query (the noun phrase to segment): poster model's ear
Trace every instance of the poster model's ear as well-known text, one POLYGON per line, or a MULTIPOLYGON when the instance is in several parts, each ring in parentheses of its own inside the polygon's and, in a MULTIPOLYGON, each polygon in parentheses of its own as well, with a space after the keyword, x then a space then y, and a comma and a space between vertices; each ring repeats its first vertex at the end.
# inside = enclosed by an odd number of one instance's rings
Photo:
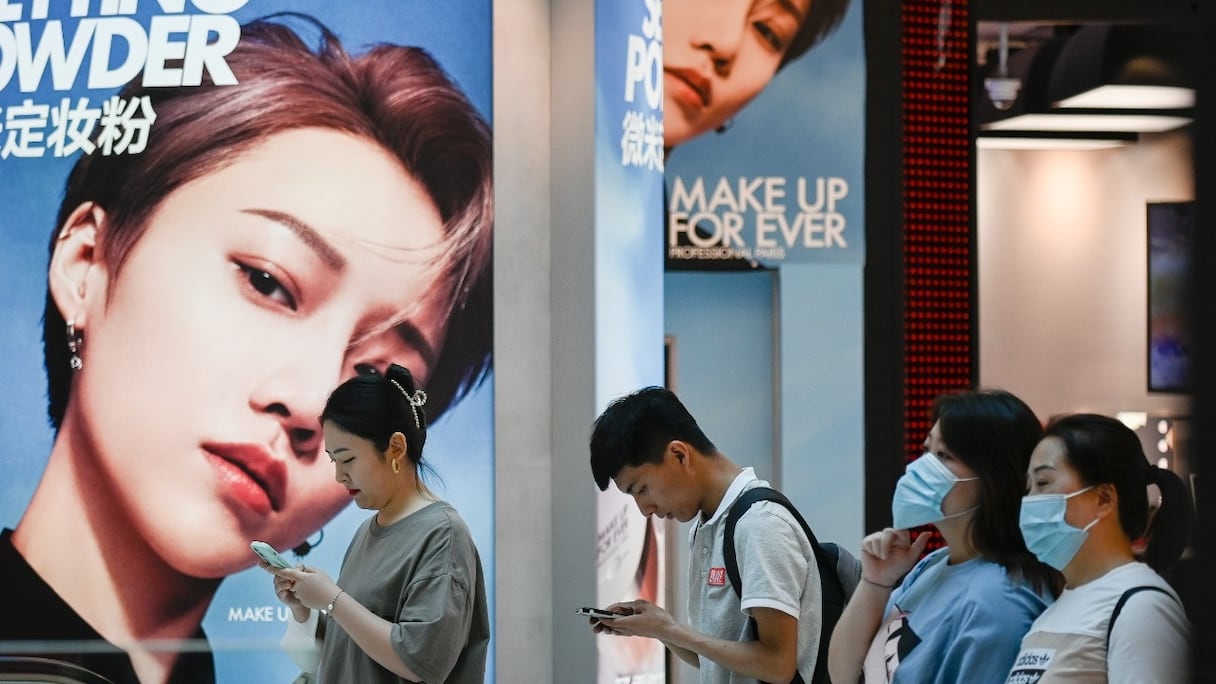
POLYGON ((48 287, 57 307, 64 319, 73 320, 79 329, 88 325, 86 304, 105 292, 105 267, 100 262, 100 254, 97 248, 97 239, 106 219, 105 211, 94 202, 86 202, 75 208, 61 227, 50 261, 48 277, 48 287))

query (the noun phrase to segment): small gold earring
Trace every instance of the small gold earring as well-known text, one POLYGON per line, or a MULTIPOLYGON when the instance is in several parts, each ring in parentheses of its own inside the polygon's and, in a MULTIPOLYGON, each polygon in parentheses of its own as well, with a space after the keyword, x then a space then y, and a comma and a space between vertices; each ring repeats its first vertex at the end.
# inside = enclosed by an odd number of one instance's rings
POLYGON ((394 474, 399 474, 401 470, 400 460, 394 459, 391 462, 391 467, 394 474))

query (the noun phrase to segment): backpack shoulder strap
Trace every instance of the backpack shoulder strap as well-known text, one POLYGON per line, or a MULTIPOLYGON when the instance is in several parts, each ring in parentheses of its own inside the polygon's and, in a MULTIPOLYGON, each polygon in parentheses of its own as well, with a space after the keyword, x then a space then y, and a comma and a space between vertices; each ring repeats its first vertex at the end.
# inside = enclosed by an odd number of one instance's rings
POLYGON ((1121 595, 1116 603, 1111 615, 1108 625, 1105 642, 1105 646, 1109 651, 1110 640, 1116 620, 1130 597, 1142 591, 1156 591, 1171 597, 1169 592, 1159 586, 1151 585, 1142 585, 1129 588, 1121 595))
MULTIPOLYGON (((846 592, 837 571, 837 561, 842 553, 847 554, 843 549, 834 548, 830 554, 819 542, 808 524, 793 504, 780 491, 767 487, 754 487, 743 492, 731 506, 726 517, 724 533, 724 559, 727 575, 736 594, 740 599, 742 589, 735 549, 734 533, 738 521, 753 504, 762 501, 772 501, 785 507, 800 525, 809 541, 819 573, 823 607, 822 628, 813 682, 827 682, 827 649, 831 633, 842 612, 850 592, 846 592)), ((795 677, 794 684, 802 684, 801 674, 795 677)))
POLYGON ((741 597, 741 583, 735 550, 735 529, 740 518, 754 504, 760 501, 770 501, 780 504, 790 512, 802 528, 813 548, 817 559, 823 555, 821 547, 809 526, 791 502, 780 491, 767 487, 754 487, 744 491, 730 507, 725 521, 724 538, 724 557, 727 575, 737 596, 741 597))

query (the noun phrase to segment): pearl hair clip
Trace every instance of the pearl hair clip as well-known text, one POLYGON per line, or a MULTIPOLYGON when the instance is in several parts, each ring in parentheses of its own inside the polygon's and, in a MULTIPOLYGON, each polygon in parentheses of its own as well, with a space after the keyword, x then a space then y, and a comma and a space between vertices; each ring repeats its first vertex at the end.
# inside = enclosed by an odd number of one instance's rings
POLYGON ((410 406, 415 420, 416 428, 421 429, 420 416, 419 418, 418 408, 423 406, 427 400, 427 395, 423 390, 417 389, 411 396, 398 381, 390 379, 390 382, 403 394, 410 406))

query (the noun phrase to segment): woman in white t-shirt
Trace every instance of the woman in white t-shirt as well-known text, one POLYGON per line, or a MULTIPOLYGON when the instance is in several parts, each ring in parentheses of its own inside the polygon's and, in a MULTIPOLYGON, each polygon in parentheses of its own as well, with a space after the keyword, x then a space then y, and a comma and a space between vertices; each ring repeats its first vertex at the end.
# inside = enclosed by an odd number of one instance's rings
MULTIPOLYGON (((1053 421, 1033 453, 1028 471, 1028 496, 1024 497, 1019 522, 1028 547, 1040 560, 1060 570, 1067 582, 1063 594, 1037 619, 1024 639, 1006 684, 1028 682, 1111 683, 1153 682, 1163 684, 1187 681, 1189 665, 1189 625, 1179 598, 1154 568, 1135 559, 1133 541, 1145 535, 1148 517, 1147 484, 1156 484, 1163 490, 1157 525, 1181 511, 1184 531, 1190 506, 1185 487, 1172 472, 1149 465, 1136 434, 1114 418, 1079 413, 1053 421)), ((1149 540, 1149 549, 1168 543, 1165 529, 1149 540)), ((1166 566, 1176 560, 1147 552, 1144 556, 1166 566)))

